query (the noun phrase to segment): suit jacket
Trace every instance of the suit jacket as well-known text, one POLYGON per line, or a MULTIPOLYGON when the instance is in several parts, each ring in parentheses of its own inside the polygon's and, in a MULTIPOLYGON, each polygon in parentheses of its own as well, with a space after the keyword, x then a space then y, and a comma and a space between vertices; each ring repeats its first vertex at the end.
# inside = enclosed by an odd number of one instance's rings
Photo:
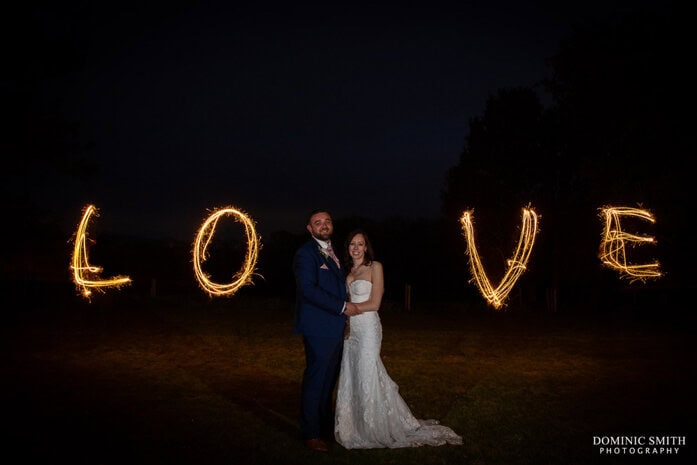
POLYGON ((342 313, 347 297, 344 270, 338 268, 333 260, 329 257, 324 257, 320 251, 320 246, 315 239, 311 239, 296 251, 293 262, 293 270, 296 281, 296 309, 294 333, 310 336, 342 337, 345 324, 345 317, 342 313))

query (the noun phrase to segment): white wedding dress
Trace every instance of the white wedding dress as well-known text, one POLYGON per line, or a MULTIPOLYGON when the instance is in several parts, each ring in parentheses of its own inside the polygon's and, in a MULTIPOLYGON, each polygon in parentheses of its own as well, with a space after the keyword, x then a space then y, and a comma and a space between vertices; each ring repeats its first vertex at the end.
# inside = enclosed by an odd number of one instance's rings
MULTIPOLYGON (((425 445, 436 446, 447 444, 462 444, 462 438, 451 429, 440 424, 435 420, 420 420, 414 417, 411 411, 399 393, 399 387, 389 376, 382 362, 380 355, 382 336, 381 322, 377 311, 372 311, 350 317, 350 336, 344 343, 336 406, 335 438, 338 443, 348 449, 391 448, 416 447, 425 445)), ((369 299, 372 283, 365 280, 357 280, 350 283, 349 290, 352 302, 362 302, 369 299)))

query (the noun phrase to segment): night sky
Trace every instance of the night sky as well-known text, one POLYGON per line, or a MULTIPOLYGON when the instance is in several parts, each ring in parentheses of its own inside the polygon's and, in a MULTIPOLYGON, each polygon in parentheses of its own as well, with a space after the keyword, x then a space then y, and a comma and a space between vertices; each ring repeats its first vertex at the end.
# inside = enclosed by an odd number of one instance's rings
POLYGON ((42 40, 14 40, 14 53, 32 63, 46 58, 36 48, 44 41, 70 39, 71 53, 80 57, 76 66, 41 80, 35 97, 37 104, 57 109, 62 119, 75 125, 75 153, 96 166, 97 172, 83 178, 39 163, 29 173, 11 173, 6 189, 23 189, 67 227, 78 223, 83 205, 91 203, 100 208, 102 229, 113 233, 190 240, 210 209, 231 205, 250 213, 262 234, 280 230, 302 232, 307 211, 320 206, 332 210, 336 216, 436 218, 439 214, 447 169, 458 163, 470 120, 483 112, 487 97, 501 88, 534 85, 549 72, 544 61, 558 50, 560 40, 581 22, 624 11, 623 2, 538 2, 488 1, 447 3, 425 2, 411 6, 311 5, 240 7, 223 2, 185 5, 174 2, 99 2, 99 6, 78 2, 60 2, 60 6, 25 8, 16 19, 18 37, 42 40))

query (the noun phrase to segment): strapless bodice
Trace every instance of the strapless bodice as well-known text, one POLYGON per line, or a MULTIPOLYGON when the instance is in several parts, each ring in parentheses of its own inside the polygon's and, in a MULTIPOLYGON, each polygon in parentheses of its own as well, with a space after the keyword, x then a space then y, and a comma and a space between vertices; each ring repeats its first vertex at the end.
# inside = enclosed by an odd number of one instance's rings
POLYGON ((352 281, 349 285, 349 293, 351 297, 351 302, 358 303, 368 301, 372 287, 372 282, 365 280, 359 280, 361 279, 352 281))

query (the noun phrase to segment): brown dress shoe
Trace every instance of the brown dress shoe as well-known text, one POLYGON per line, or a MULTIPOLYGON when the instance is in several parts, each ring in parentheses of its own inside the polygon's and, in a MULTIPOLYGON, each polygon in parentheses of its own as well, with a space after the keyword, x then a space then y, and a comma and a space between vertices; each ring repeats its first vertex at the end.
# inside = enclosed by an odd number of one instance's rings
POLYGON ((314 451, 327 452, 329 448, 326 442, 321 439, 317 438, 313 438, 305 441, 305 445, 310 449, 314 451))

